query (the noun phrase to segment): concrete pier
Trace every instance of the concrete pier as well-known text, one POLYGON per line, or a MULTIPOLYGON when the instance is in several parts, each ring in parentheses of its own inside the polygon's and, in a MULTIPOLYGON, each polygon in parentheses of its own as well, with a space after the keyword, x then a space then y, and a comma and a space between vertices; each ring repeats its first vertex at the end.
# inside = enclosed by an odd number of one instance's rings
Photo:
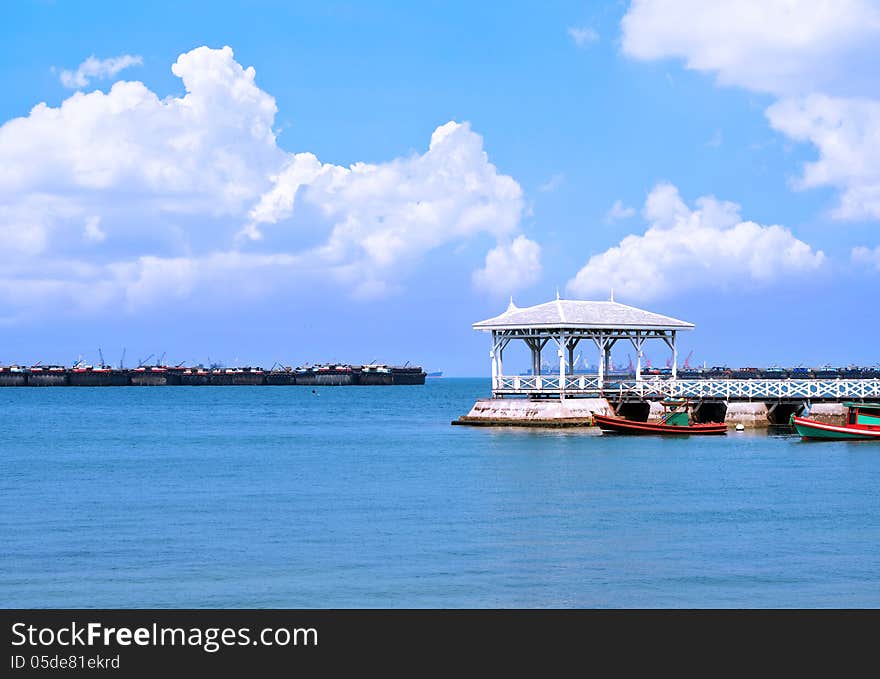
POLYGON ((452 422, 455 425, 496 426, 521 426, 554 427, 591 426, 593 413, 605 415, 614 415, 613 409, 605 398, 581 398, 568 400, 490 399, 479 399, 469 413, 452 422))
POLYGON ((664 412, 660 402, 666 399, 687 400, 692 423, 726 423, 732 426, 759 427, 788 424, 792 415, 808 414, 830 423, 844 421, 846 401, 867 402, 880 400, 880 371, 877 367, 815 368, 730 368, 691 369, 686 361, 679 372, 677 342, 680 332, 692 330, 694 325, 685 321, 615 302, 613 296, 607 301, 557 299, 521 309, 511 299, 508 308, 500 315, 472 324, 473 329, 490 334, 489 352, 492 398, 480 401, 455 424, 498 424, 530 426, 559 426, 578 425, 595 412, 611 412, 618 417, 637 422, 659 421, 664 412), (511 343, 523 342, 531 357, 531 369, 520 374, 505 372, 504 352, 511 343), (665 345, 670 353, 665 369, 641 369, 645 342, 665 345), (611 351, 620 342, 631 344, 633 355, 626 370, 612 370, 611 351), (579 347, 597 350, 596 372, 586 370, 579 347), (552 368, 542 360, 545 349, 556 357, 552 368))
MULTIPOLYGON (((593 413, 615 416, 635 421, 659 422, 665 410, 658 401, 637 401, 613 402, 603 398, 543 399, 501 399, 479 399, 468 414, 451 423, 455 425, 543 427, 579 427, 590 426, 593 413)), ((816 403, 798 402, 784 403, 774 402, 722 401, 714 400, 689 404, 691 419, 696 423, 724 422, 732 428, 740 424, 747 428, 764 428, 774 425, 787 425, 791 413, 800 414, 804 413, 817 420, 834 424, 843 424, 848 410, 840 403, 816 403)))

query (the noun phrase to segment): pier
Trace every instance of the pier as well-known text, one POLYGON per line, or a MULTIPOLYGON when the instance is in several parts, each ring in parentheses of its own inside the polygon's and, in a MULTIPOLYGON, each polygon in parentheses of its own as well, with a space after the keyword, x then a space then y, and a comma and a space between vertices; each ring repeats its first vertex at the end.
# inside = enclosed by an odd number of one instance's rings
POLYGON ((472 324, 474 329, 491 335, 491 398, 478 401, 470 412, 454 423, 459 424, 495 425, 582 426, 590 421, 593 413, 621 416, 644 421, 660 415, 659 401, 665 398, 687 398, 695 421, 720 421, 754 427, 787 423, 789 415, 807 413, 830 422, 839 421, 845 414, 844 401, 875 400, 880 398, 880 371, 821 372, 817 374, 805 370, 768 376, 769 371, 707 372, 679 370, 677 344, 679 333, 694 329, 694 324, 613 301, 557 300, 526 308, 519 308, 511 301, 504 314, 472 324), (532 359, 530 375, 505 375, 503 353, 514 340, 524 342, 532 359), (670 367, 661 374, 643 374, 644 348, 648 342, 663 345, 670 353, 670 367), (629 343, 637 358, 632 373, 622 374, 612 372, 611 350, 619 342, 629 343), (599 365, 595 374, 574 373, 576 351, 583 345, 596 349, 599 365), (558 359, 558 372, 542 374, 542 355, 549 346, 558 359))
POLYGON ((125 386, 370 386, 424 385, 426 372, 419 366, 405 366, 328 364, 315 366, 264 370, 258 367, 232 368, 217 368, 170 366, 140 366, 132 369, 114 368, 107 366, 33 366, 29 367, 11 366, 0 366, 0 387, 102 387, 125 386))

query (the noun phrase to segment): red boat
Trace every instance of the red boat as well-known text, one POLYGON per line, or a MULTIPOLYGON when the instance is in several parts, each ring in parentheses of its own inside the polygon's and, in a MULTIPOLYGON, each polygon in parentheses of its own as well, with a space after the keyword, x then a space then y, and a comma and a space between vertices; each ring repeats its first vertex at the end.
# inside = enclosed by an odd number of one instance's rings
POLYGON ((727 433, 727 425, 723 423, 710 423, 696 424, 690 423, 687 410, 687 401, 668 399, 660 402, 666 410, 659 423, 653 423, 627 420, 623 418, 606 416, 594 414, 592 419, 595 426, 599 426, 603 433, 612 433, 642 435, 723 435, 727 433))
POLYGON ((671 425, 660 423, 639 422, 616 417, 611 417, 593 414, 593 423, 601 428, 603 432, 642 435, 723 435, 727 433, 727 425, 723 423, 714 423, 679 425, 671 425))

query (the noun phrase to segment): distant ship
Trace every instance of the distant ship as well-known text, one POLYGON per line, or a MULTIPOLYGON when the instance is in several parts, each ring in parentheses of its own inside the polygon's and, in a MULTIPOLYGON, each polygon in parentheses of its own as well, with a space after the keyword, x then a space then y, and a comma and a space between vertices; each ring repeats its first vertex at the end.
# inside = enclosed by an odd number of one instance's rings
POLYGON ((438 378, 442 377, 443 373, 442 371, 437 371, 433 372, 428 372, 425 377, 432 378, 438 378))

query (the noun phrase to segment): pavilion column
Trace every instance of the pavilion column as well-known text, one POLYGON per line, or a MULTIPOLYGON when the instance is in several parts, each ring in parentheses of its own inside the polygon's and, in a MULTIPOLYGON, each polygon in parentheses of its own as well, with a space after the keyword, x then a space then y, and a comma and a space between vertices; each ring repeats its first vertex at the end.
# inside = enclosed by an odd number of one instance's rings
POLYGON ((672 334, 672 378, 675 379, 677 378, 677 358, 676 335, 676 331, 672 331, 671 336, 672 334))
POLYGON ((501 340, 501 342, 497 350, 497 364, 498 376, 500 377, 504 375, 503 366, 503 352, 505 347, 507 343, 505 340, 501 340))
POLYGON ((605 363, 605 350, 606 340, 603 334, 599 332, 598 339, 594 339, 599 349, 598 374, 598 385, 600 392, 604 387, 605 363))
POLYGON ((535 361, 535 375, 542 375, 542 368, 541 364, 542 352, 544 347, 550 339, 549 337, 547 338, 534 340, 537 347, 537 351, 535 361))
POLYGON ((537 376, 539 373, 539 368, 538 364, 539 360, 539 349, 538 340, 530 339, 528 342, 531 352, 531 370, 532 376, 537 376))
POLYGON ((641 371, 642 349, 643 343, 645 338, 642 337, 640 332, 636 331, 635 339, 629 338, 636 352, 637 359, 636 364, 636 381, 641 381, 641 371))
POLYGON ((578 340, 574 339, 569 339, 567 348, 568 350, 568 374, 573 374, 575 359, 574 354, 575 350, 578 340))
POLYGON ((492 343, 492 347, 489 353, 491 362, 492 387, 493 393, 498 389, 497 382, 498 375, 496 354, 495 350, 497 333, 493 330, 491 334, 492 343))
POLYGON ((564 332, 561 332, 558 342, 559 376, 560 400, 564 400, 565 381, 566 373, 565 349, 566 345, 566 336, 564 332))
POLYGON ((540 340, 534 340, 535 345, 533 351, 533 375, 537 376, 541 374, 541 349, 540 340))

